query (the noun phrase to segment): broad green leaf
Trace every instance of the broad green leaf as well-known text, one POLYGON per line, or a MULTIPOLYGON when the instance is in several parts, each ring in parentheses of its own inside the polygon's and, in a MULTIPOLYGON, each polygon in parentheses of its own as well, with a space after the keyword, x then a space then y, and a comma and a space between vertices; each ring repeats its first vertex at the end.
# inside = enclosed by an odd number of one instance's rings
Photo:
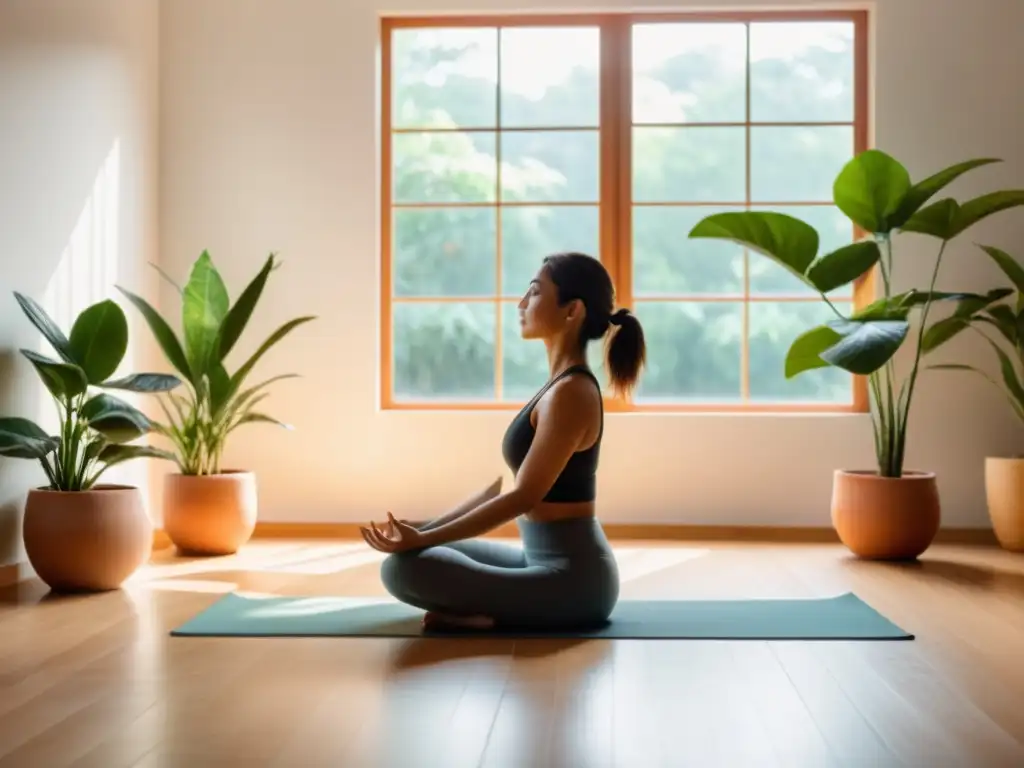
POLYGON ((124 414, 113 414, 90 422, 90 427, 100 433, 111 443, 126 443, 136 439, 148 433, 152 428, 149 420, 143 421, 135 417, 130 417, 124 414))
POLYGON ((872 149, 859 154, 847 163, 838 175, 833 185, 833 197, 838 208, 855 223, 868 232, 877 233, 889 231, 888 218, 895 213, 912 186, 908 171, 897 160, 880 150, 872 149))
POLYGON ((211 361, 215 358, 221 325, 229 310, 229 298, 227 290, 208 253, 204 251, 193 266, 189 279, 185 286, 182 311, 186 355, 191 369, 197 378, 208 373, 211 361))
POLYGON ((901 227, 905 231, 931 235, 949 241, 987 217, 999 212, 1024 204, 1024 190, 1007 190, 987 194, 970 200, 961 205, 951 199, 944 199, 920 210, 901 227))
POLYGON ((82 369, 91 384, 97 385, 113 374, 122 361, 128 346, 128 327, 127 320, 121 307, 111 300, 105 300, 90 306, 78 316, 71 331, 70 346, 72 354, 82 369))
POLYGON ((978 318, 980 321, 989 323, 998 329, 1005 339, 1012 345, 1016 345, 1018 337, 1017 328, 1017 318, 1012 309, 1005 305, 998 305, 989 308, 986 313, 978 318))
POLYGON ((835 330, 827 326, 819 326, 800 335, 790 346, 785 361, 785 375, 788 380, 806 371, 829 366, 820 356, 823 352, 842 340, 842 336, 835 330))
POLYGON ((896 353, 906 337, 909 330, 909 322, 901 320, 878 320, 866 322, 836 321, 829 324, 843 338, 821 354, 822 359, 834 366, 854 374, 868 375, 882 368, 896 353))
POLYGON ((130 460, 142 458, 158 458, 173 461, 177 458, 168 451, 149 446, 143 446, 114 444, 105 446, 97 458, 106 465, 111 466, 130 460))
POLYGON ((182 382, 178 377, 169 374, 149 373, 142 373, 138 374, 131 374, 120 379, 105 382, 101 385, 107 389, 114 389, 142 393, 168 392, 180 386, 182 382))
POLYGON ((15 291, 14 296, 25 314, 36 328, 41 332, 57 353, 60 358, 66 362, 74 364, 76 362, 71 352, 69 341, 61 330, 40 305, 30 298, 15 291))
POLYGON ((918 211, 901 226, 903 232, 912 232, 929 235, 944 240, 949 240, 956 236, 958 229, 958 222, 961 212, 959 204, 951 198, 944 198, 918 211))
MULTIPOLYGON (((922 291, 912 289, 893 296, 888 300, 884 299, 875 302, 872 306, 884 304, 895 309, 906 310, 922 306, 930 302, 956 301, 960 303, 956 312, 962 316, 966 316, 1006 296, 1010 291, 1006 289, 996 289, 984 295, 962 292, 922 291)), ((862 312, 853 317, 863 317, 862 312)), ((877 319, 883 319, 880 315, 877 319)))
POLYGON ((105 438, 102 435, 95 438, 88 443, 85 450, 85 458, 87 462, 96 459, 104 448, 108 444, 105 438))
POLYGON ((817 259, 807 270, 807 278, 820 293, 827 293, 854 281, 875 266, 881 257, 881 252, 876 242, 872 240, 864 240, 840 248, 817 259))
POLYGON ((218 342, 218 361, 223 361, 232 349, 246 326, 261 295, 269 275, 274 268, 274 254, 270 254, 262 269, 243 291, 236 302, 230 309, 220 327, 220 336, 218 342))
POLYGON ((59 440, 49 435, 33 422, 27 419, 16 417, 0 418, 0 456, 25 459, 41 459, 55 450, 59 444, 59 440))
POLYGON ((992 215, 1024 204, 1024 190, 1002 190, 977 197, 963 203, 960 207, 957 234, 962 233, 980 221, 992 215))
POLYGON ((230 396, 231 390, 231 383, 230 378, 223 364, 218 361, 212 365, 209 377, 210 397, 210 405, 214 418, 220 412, 230 396))
POLYGON ((908 292, 878 299, 865 307, 853 313, 849 319, 855 321, 905 320, 909 316, 910 308, 906 303, 912 292, 908 292))
POLYGON ((236 392, 251 370, 265 353, 295 328, 317 318, 313 316, 305 316, 288 321, 272 333, 268 338, 231 378, 231 385, 229 393, 229 398, 236 392))
POLYGON ((1003 271, 1014 285, 1017 291, 1024 293, 1024 267, 1008 254, 1000 249, 995 247, 984 245, 978 245, 982 250, 988 254, 1003 271))
POLYGON ((95 396, 85 403, 80 413, 92 429, 102 434, 110 443, 122 443, 138 438, 152 429, 149 420, 143 413, 124 401, 104 393, 95 396))
POLYGON ((999 359, 1003 381, 1007 391, 1010 393, 1015 401, 1024 405, 1024 385, 1021 380, 1011 358, 995 343, 989 340, 989 344, 993 349, 999 359))
POLYGON ((689 238, 720 239, 735 242, 770 258, 782 266, 804 283, 814 287, 806 276, 806 272, 816 257, 819 245, 819 235, 814 228, 797 218, 782 213, 753 211, 716 213, 698 222, 689 233, 689 238))
POLYGON ((33 365, 51 394, 58 399, 72 398, 85 392, 89 386, 84 371, 76 365, 56 361, 26 349, 22 349, 21 352, 33 365))
POLYGON ((954 337, 962 331, 968 328, 970 324, 969 320, 962 317, 952 316, 938 321, 928 328, 923 336, 921 348, 923 353, 927 353, 933 351, 954 337))
POLYGON ((929 199, 946 186, 966 172, 985 165, 1003 161, 995 158, 981 158, 956 164, 937 173, 913 185, 903 199, 896 212, 889 217, 888 224, 890 228, 899 228, 911 218, 929 199))
POLYGON ((959 317, 969 317, 996 302, 1001 300, 1012 293, 1012 289, 999 288, 990 291, 986 294, 967 294, 957 297, 959 302, 954 314, 959 317))
POLYGON ((180 343, 173 331, 166 322, 146 300, 118 286, 119 290, 134 304, 143 316, 161 347, 170 364, 187 379, 196 383, 180 343))

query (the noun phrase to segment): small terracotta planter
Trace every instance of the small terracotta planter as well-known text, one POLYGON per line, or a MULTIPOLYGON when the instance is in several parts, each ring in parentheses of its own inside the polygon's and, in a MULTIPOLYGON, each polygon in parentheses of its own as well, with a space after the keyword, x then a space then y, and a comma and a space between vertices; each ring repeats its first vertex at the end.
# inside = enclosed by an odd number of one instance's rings
POLYGON ((997 540, 1004 549, 1014 552, 1024 552, 1024 458, 1006 458, 990 457, 986 459, 985 472, 986 493, 988 512, 997 540))
POLYGON ((164 482, 163 505, 164 531, 183 555, 232 555, 249 540, 255 528, 258 507, 256 477, 253 472, 226 470, 220 474, 199 476, 176 474, 166 476, 164 482))
POLYGON ((39 489, 29 491, 24 517, 23 540, 30 563, 37 574, 52 590, 59 592, 94 592, 118 589, 126 579, 148 560, 152 550, 153 527, 144 507, 142 495, 138 488, 118 485, 99 485, 87 491, 70 492, 39 489))
POLYGON ((935 473, 905 471, 902 478, 886 478, 873 471, 853 471, 837 470, 834 476, 831 514, 833 525, 842 543, 858 556, 867 559, 894 560, 914 560, 932 544, 940 526, 941 510, 935 473))

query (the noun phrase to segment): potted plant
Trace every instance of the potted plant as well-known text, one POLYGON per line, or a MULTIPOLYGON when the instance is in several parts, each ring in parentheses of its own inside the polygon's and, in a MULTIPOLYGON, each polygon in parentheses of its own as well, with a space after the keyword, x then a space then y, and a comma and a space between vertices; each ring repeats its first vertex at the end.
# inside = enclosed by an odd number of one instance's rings
POLYGON ((793 341, 784 362, 787 379, 817 368, 833 366, 870 380, 870 409, 877 466, 871 470, 838 469, 834 474, 831 516, 839 538, 853 553, 865 558, 914 559, 929 547, 940 525, 940 501, 934 472, 904 468, 908 425, 920 366, 923 332, 934 302, 969 300, 986 307, 1006 294, 1002 290, 986 296, 935 291, 943 255, 951 241, 985 217, 1024 203, 1024 190, 997 191, 959 203, 948 196, 925 206, 932 197, 961 175, 998 160, 980 159, 959 163, 913 184, 905 167, 883 151, 869 149, 848 161, 833 184, 834 203, 866 237, 829 253, 818 254, 819 236, 814 228, 797 218, 778 212, 726 212, 705 217, 690 231, 689 237, 731 240, 772 260, 818 292, 834 313, 836 318, 805 332, 793 341), (894 234, 907 231, 939 240, 938 251, 927 289, 895 290, 893 284, 894 234), (847 316, 837 309, 827 294, 860 279, 872 279, 881 276, 882 297, 847 316), (913 345, 909 372, 897 373, 894 356, 909 339, 913 345), (919 329, 911 334, 912 312, 920 312, 919 329))
POLYGON ((53 348, 59 360, 23 348, 20 353, 30 361, 52 397, 59 416, 59 435, 51 435, 32 420, 18 417, 0 418, 0 456, 38 461, 50 483, 28 491, 22 536, 29 561, 39 577, 55 591, 98 591, 116 589, 148 558, 152 545, 152 527, 138 487, 98 482, 108 468, 129 460, 146 457, 173 459, 169 452, 130 442, 151 432, 151 423, 143 413, 122 399, 94 389, 142 393, 169 392, 181 383, 175 376, 146 373, 111 379, 127 351, 128 327, 123 309, 108 299, 88 307, 76 318, 68 338, 36 301, 15 292, 20 308, 53 348))
MULTIPOLYGON (((1024 267, 1006 252, 993 246, 979 245, 981 249, 1000 267, 1012 284, 1012 288, 1002 289, 1013 302, 984 304, 968 299, 960 301, 951 315, 936 322, 925 331, 923 346, 925 355, 933 352, 966 328, 977 332, 989 345, 999 364, 1001 383, 985 372, 970 365, 951 363, 929 365, 928 369, 969 371, 979 374, 1003 392, 1020 425, 1024 427, 1024 267)), ((1007 551, 1024 552, 1024 455, 1012 456, 987 456, 985 464, 985 480, 987 508, 997 540, 1007 551)))
POLYGON ((221 555, 234 553, 253 535, 258 509, 256 476, 251 470, 224 468, 221 463, 228 438, 242 424, 270 423, 288 427, 255 408, 267 395, 261 391, 274 381, 296 376, 288 373, 242 389, 250 373, 262 356, 296 327, 315 318, 309 315, 282 324, 231 374, 224 363, 248 324, 271 272, 279 266, 272 253, 258 273, 232 304, 226 286, 206 250, 194 264, 184 289, 171 282, 181 295, 183 342, 147 301, 123 288, 118 288, 141 312, 170 364, 184 377, 186 394, 170 393, 160 402, 168 423, 154 423, 155 430, 170 440, 179 472, 168 475, 164 480, 163 513, 165 532, 181 553, 197 555, 221 555))

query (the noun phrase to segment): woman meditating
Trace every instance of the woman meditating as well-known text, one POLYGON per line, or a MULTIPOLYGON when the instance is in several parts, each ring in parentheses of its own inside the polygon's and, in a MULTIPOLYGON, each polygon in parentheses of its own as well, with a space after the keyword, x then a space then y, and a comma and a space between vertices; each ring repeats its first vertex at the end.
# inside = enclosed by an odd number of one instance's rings
POLYGON ((360 529, 369 546, 390 555, 382 564, 382 584, 398 600, 426 611, 424 627, 510 627, 549 629, 604 624, 619 596, 619 575, 612 551, 595 514, 596 475, 604 422, 601 386, 585 361, 587 343, 612 333, 606 348, 608 376, 617 392, 634 388, 645 360, 645 340, 639 320, 626 309, 613 310, 614 289, 607 271, 597 259, 577 252, 548 256, 518 306, 522 338, 542 340, 546 346, 551 378, 509 424, 502 443, 503 457, 515 476, 515 487, 502 493, 500 481, 448 514, 420 526, 397 520, 389 513, 387 524, 360 529), (476 538, 514 519, 517 523, 523 548, 476 538))

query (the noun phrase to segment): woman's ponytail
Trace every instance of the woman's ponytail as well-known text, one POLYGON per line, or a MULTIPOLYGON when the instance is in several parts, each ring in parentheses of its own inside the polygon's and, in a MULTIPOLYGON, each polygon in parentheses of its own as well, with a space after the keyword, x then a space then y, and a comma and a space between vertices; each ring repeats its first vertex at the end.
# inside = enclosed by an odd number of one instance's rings
POLYGON ((612 387, 618 394, 625 394, 631 391, 638 383, 641 370, 646 360, 646 349, 644 333, 639 319, 627 309, 621 308, 610 317, 610 326, 619 326, 612 329, 612 335, 607 346, 607 369, 612 387))

